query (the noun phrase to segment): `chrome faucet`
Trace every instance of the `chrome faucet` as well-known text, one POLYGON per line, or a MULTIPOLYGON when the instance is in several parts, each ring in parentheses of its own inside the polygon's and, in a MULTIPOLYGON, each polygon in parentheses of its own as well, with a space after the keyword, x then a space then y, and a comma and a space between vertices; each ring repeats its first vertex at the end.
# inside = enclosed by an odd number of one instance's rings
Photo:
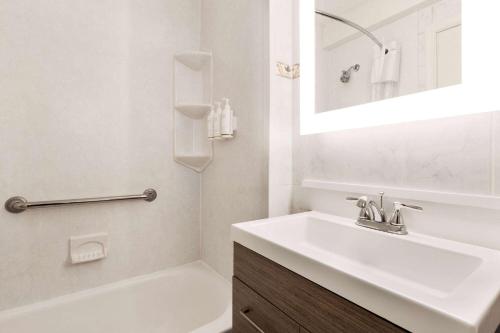
POLYGON ((383 208, 383 200, 384 192, 380 192, 379 203, 380 201, 380 207, 374 200, 369 200, 367 196, 355 197, 347 197, 346 200, 356 201, 356 206, 362 209, 359 215, 359 219, 367 220, 378 223, 382 223, 386 222, 386 216, 385 212, 383 208))
POLYGON ((373 200, 369 200, 367 196, 355 197, 347 197, 345 200, 356 201, 356 206, 361 208, 356 224, 360 226, 391 233, 402 235, 408 234, 406 226, 404 223, 402 212, 402 208, 407 208, 422 211, 424 208, 417 206, 404 204, 399 202, 393 202, 394 209, 388 221, 383 206, 383 200, 384 192, 379 192, 379 205, 373 200))

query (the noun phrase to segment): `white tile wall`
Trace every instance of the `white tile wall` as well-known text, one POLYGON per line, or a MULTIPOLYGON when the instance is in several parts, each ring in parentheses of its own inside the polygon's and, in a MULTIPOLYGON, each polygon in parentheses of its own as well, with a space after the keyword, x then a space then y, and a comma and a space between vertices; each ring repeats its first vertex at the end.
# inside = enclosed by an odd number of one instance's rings
POLYGON ((5 0, 0 11, 0 49, 0 149, 2 153, 0 164, 0 198, 4 200, 13 195, 23 195, 32 200, 140 193, 147 187, 155 187, 160 195, 154 203, 135 202, 32 210, 16 216, 0 209, 0 310, 48 298, 199 259, 199 223, 200 189, 199 176, 172 161, 172 55, 179 50, 198 48, 200 43, 200 0, 145 1, 87 0, 45 2, 5 0), (110 251, 107 260, 71 267, 67 262, 68 240, 70 236, 103 231, 109 233, 110 251))
POLYGON ((234 140, 223 142, 216 142, 214 160, 202 176, 202 258, 224 276, 230 278, 232 274, 232 244, 230 240, 230 225, 233 223, 267 217, 268 187, 268 139, 269 135, 268 110, 269 106, 268 93, 269 87, 268 56, 269 52, 268 39, 268 0, 203 0, 202 46, 214 52, 214 99, 229 97, 238 119, 238 132, 234 140))
POLYGON ((420 189, 440 189, 448 191, 486 194, 490 189, 490 144, 491 136, 490 125, 491 115, 486 113, 462 117, 387 126, 315 135, 296 138, 295 155, 295 183, 299 184, 303 178, 332 179, 341 182, 372 184, 383 184, 388 186, 405 187, 420 189))
MULTIPOLYGON (((436 120, 307 136, 298 136, 297 125, 294 140, 294 182, 292 210, 313 209, 352 218, 359 214, 355 207, 344 200, 347 194, 301 188, 302 179, 314 179, 372 185, 381 185, 442 191, 491 195, 499 193, 500 153, 498 135, 500 128, 500 112, 436 120)), ((459 206, 433 204, 426 202, 412 202, 426 208, 423 213, 406 212, 405 217, 409 230, 492 248, 500 250, 500 245, 496 236, 500 231, 497 215, 499 211, 459 206)), ((399 198, 386 198, 388 203, 399 198)), ((393 208, 388 205, 387 210, 393 208)))

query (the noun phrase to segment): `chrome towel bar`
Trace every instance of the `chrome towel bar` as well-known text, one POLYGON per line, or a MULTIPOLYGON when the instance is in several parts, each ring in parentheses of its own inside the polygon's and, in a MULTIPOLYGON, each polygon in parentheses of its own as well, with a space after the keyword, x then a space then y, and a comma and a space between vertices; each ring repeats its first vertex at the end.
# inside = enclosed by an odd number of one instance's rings
POLYGON ((79 204, 98 203, 131 200, 144 200, 150 202, 154 201, 157 197, 157 192, 153 189, 148 189, 139 195, 134 195, 116 196, 92 198, 58 200, 46 201, 30 202, 23 197, 17 196, 9 198, 5 203, 5 209, 11 213, 19 213, 23 212, 29 208, 56 206, 79 204))

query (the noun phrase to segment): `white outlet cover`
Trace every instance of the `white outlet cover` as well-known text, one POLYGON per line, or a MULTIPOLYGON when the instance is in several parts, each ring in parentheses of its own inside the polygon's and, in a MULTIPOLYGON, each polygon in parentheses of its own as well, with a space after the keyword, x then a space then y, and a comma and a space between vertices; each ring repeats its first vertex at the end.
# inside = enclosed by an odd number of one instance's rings
POLYGON ((94 261, 103 259, 107 256, 108 240, 108 233, 96 233, 98 234, 93 234, 81 236, 70 237, 70 255, 71 263, 75 264, 94 261))

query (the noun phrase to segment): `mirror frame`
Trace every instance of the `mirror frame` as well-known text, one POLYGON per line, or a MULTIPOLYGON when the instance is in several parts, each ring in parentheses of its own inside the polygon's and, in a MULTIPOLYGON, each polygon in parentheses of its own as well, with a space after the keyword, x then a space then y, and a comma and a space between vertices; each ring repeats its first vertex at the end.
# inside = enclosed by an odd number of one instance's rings
POLYGON ((385 125, 391 124, 449 117, 500 110, 500 43, 496 43, 500 29, 500 21, 498 17, 500 6, 499 1, 480 1, 462 0, 462 22, 465 27, 462 31, 462 76, 463 84, 437 89, 331 111, 316 113, 316 104, 315 33, 315 0, 299 0, 300 59, 301 63, 300 94, 300 134, 303 135, 385 125))

